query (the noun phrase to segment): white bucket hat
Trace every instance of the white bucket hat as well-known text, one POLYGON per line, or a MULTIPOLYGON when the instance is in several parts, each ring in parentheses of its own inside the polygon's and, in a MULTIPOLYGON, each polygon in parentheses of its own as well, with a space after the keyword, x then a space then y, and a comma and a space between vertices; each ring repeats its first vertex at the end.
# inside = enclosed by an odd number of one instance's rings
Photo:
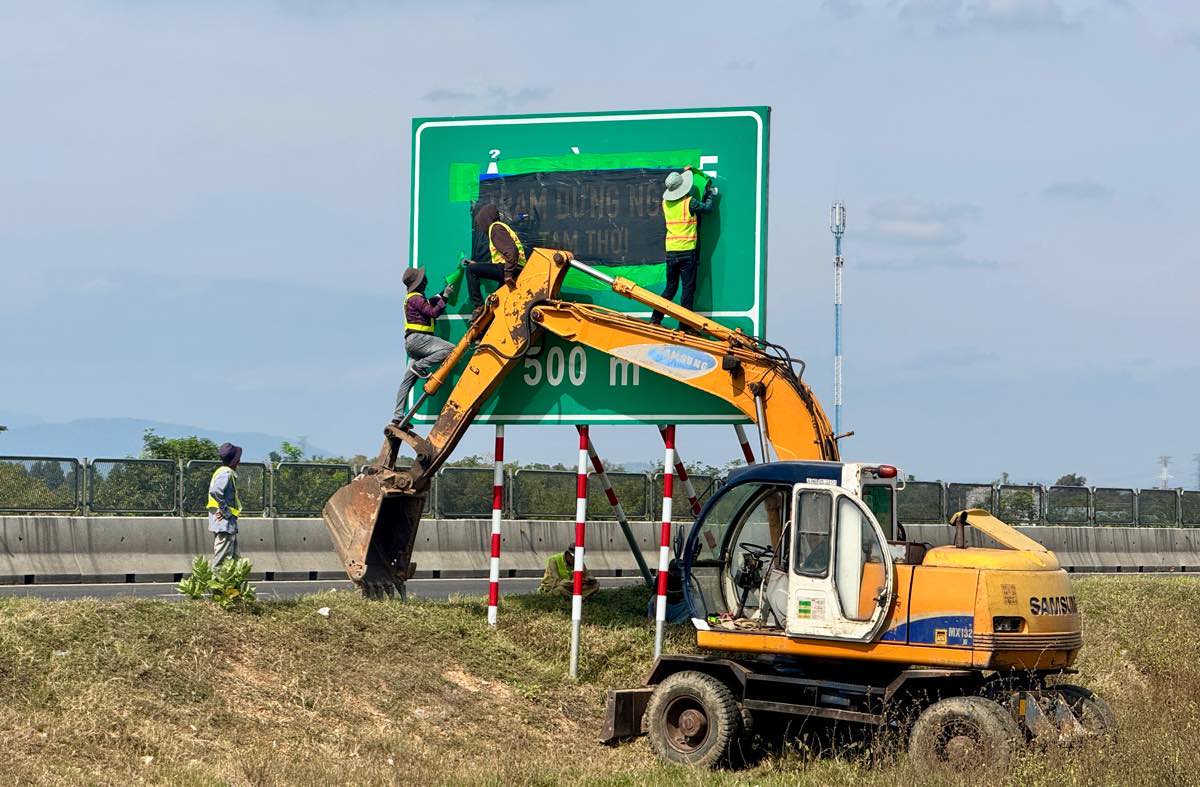
POLYGON ((666 188, 663 195, 663 199, 669 201, 679 199, 690 194, 693 184, 693 174, 689 169, 682 172, 673 172, 667 175, 664 184, 666 188))

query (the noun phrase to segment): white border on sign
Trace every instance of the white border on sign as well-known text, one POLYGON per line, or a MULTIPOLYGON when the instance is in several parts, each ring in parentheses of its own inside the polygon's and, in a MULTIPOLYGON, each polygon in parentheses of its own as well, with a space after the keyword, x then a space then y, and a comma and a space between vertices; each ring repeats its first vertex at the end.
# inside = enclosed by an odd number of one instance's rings
MULTIPOLYGON (((751 110, 643 113, 636 114, 482 119, 462 120, 438 120, 423 122, 414 132, 411 250, 410 266, 419 266, 420 151, 422 134, 427 128, 511 125, 529 125, 557 123, 668 120, 672 119, 750 117, 756 122, 756 162, 754 248, 754 269, 755 275, 752 307, 745 311, 698 312, 709 317, 740 317, 750 319, 755 336, 760 332, 759 315, 761 292, 761 272, 763 205, 763 122, 759 113, 751 110)), ((745 415, 686 416, 675 414, 627 416, 613 414, 589 417, 588 422, 633 422, 660 419, 662 423, 694 421, 719 422, 745 422, 745 415)), ((526 416, 516 415, 498 416, 496 423, 540 422, 553 414, 526 416)), ((431 423, 437 419, 417 414, 413 420, 422 423, 431 423)), ((475 422, 492 423, 491 416, 476 415, 475 422)), ((439 319, 466 319, 468 315, 446 315, 439 319)))

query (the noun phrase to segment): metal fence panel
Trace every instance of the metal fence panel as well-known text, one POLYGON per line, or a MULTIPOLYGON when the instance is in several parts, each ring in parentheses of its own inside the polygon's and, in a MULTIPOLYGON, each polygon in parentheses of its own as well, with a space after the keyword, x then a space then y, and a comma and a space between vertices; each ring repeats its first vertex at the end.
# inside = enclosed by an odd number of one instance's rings
POLYGON ((277 516, 318 516, 329 498, 341 487, 350 482, 352 475, 352 468, 348 464, 281 462, 274 469, 271 496, 271 511, 277 516))
POLYGON ((1043 503, 1043 491, 1041 487, 1030 485, 1001 485, 998 489, 998 496, 997 517, 1006 523, 1029 524, 1039 523, 1042 519, 1043 503))
POLYGON ((69 513, 78 510, 80 499, 80 467, 77 459, 57 457, 0 456, 0 511, 24 513, 29 512, 58 512, 69 513))
POLYGON ((1086 525, 1091 521, 1091 491, 1088 487, 1070 486, 1053 486, 1048 489, 1046 496, 1046 511, 1045 520, 1047 524, 1060 525, 1069 525, 1073 524, 1086 525))
MULTIPOLYGON (((565 470, 519 469, 513 475, 512 494, 513 515, 521 519, 561 519, 574 520, 576 503, 576 472, 565 470)), ((600 508, 589 499, 589 516, 600 508)), ((605 501, 602 508, 609 510, 609 505, 605 501)))
POLYGON ((1093 498, 1094 520, 1096 525, 1132 525, 1136 523, 1135 506, 1136 497, 1133 489, 1117 488, 1099 488, 1094 489, 1093 498))
POLYGON ((1200 526, 1200 491, 1183 491, 1181 495, 1181 523, 1185 526, 1200 526))
MULTIPOLYGON (((184 513, 196 515, 205 514, 208 489, 212 474, 220 466, 220 462, 212 460, 188 460, 183 469, 181 506, 184 513)), ((268 491, 268 476, 267 465, 263 463, 240 463, 236 471, 236 486, 242 505, 243 514, 263 514, 267 511, 268 491)))
POLYGON ((137 514, 172 514, 177 511, 178 465, 175 460, 111 459, 94 459, 87 466, 88 507, 94 512, 132 515, 137 514))
MULTIPOLYGON (((673 485, 672 520, 677 523, 693 521, 694 517, 684 486, 676 476, 673 485)), ((689 478, 697 495, 698 502, 701 508, 718 488, 713 476, 703 475, 694 475, 689 472, 689 478)), ((652 477, 650 494, 653 501, 653 510, 656 521, 662 519, 662 501, 663 473, 659 472, 652 477)))
POLYGON ((952 483, 947 485, 946 498, 946 511, 948 515, 964 510, 975 508, 982 509, 990 513, 994 511, 993 504, 993 486, 989 484, 974 484, 952 483))
MULTIPOLYGON (((640 473, 608 472, 607 475, 619 502, 629 521, 650 521, 652 508, 650 501, 650 480, 648 474, 640 473)), ((588 520, 612 520, 616 519, 597 474, 591 473, 589 477, 588 520)))
POLYGON ((1179 490, 1151 489, 1139 490, 1137 497, 1137 508, 1138 524, 1145 526, 1176 526, 1179 522, 1179 490))
POLYGON ((445 467, 438 474, 436 509, 438 516, 445 518, 464 518, 485 519, 491 517, 492 505, 492 493, 494 482, 494 468, 445 467))
POLYGON ((946 523, 944 488, 942 482, 930 482, 908 481, 897 494, 897 514, 900 524, 946 523))

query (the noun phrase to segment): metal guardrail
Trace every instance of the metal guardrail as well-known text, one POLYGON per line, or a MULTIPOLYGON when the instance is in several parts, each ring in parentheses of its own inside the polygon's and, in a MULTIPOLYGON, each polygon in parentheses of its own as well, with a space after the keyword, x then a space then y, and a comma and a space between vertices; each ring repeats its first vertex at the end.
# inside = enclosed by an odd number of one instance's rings
POLYGON ((900 521, 905 524, 946 523, 946 509, 945 486, 940 482, 923 482, 913 481, 906 483, 897 496, 897 508, 900 521))
POLYGON ((72 513, 80 508, 82 484, 81 462, 73 458, 8 456, 0 458, 0 512, 25 513, 43 512, 60 513, 72 513))
MULTIPOLYGON (((457 519, 462 518, 485 519, 491 516, 494 479, 494 468, 445 467, 438 472, 436 495, 434 510, 439 517, 457 519)), ((507 492, 510 485, 506 477, 505 488, 507 492)))
MULTIPOLYGON (((676 523, 689 522, 694 519, 689 500, 685 492, 685 486, 676 478, 673 484, 672 505, 672 520, 676 523)), ((713 482, 715 478, 705 475, 694 475, 689 473, 689 478, 697 495, 699 505, 703 506, 708 499, 717 488, 713 482)), ((660 472, 653 475, 651 479, 651 496, 653 500, 653 509, 656 522, 662 518, 662 493, 664 474, 660 472)))
POLYGON ((1044 520, 1047 524, 1073 525, 1071 524, 1085 525, 1091 522, 1092 501, 1090 488, 1074 486, 1050 486, 1046 494, 1046 508, 1044 520))
POLYGON ((968 509, 982 509, 991 513, 995 512, 994 495, 994 487, 990 484, 949 483, 946 489, 946 512, 951 513, 968 509))
MULTIPOLYGON (((116 515, 202 515, 214 461, 193 460, 181 465, 173 460, 111 459, 79 460, 67 457, 0 456, 0 513, 94 513, 116 515)), ((1200 527, 1200 490, 948 483, 909 481, 898 491, 898 517, 903 524, 945 523, 951 513, 966 508, 983 508, 1014 524, 1168 527, 1200 527)), ((285 461, 275 466, 244 462, 237 471, 244 511, 250 515, 317 516, 332 493, 351 480, 356 470, 345 464, 285 461)), ((575 471, 525 468, 505 473, 504 514, 519 519, 571 519, 575 510, 575 471)), ((445 467, 438 473, 427 496, 426 513, 443 518, 488 518, 491 514, 493 468, 445 467)), ((610 479, 630 521, 660 520, 662 474, 609 472, 610 479)), ((589 520, 614 519, 596 474, 589 474, 589 520)), ((683 485, 676 482, 673 507, 678 523, 691 518, 683 485)), ((690 476, 702 504, 716 488, 709 476, 690 476)))
POLYGON ((995 496, 997 517, 1003 521, 1014 524, 1033 524, 1042 520, 1044 491, 1040 486, 1024 485, 1002 485, 997 486, 995 496))
POLYGON ((273 470, 271 487, 272 513, 278 516, 319 516, 326 502, 339 488, 350 482, 353 476, 352 468, 346 464, 291 462, 280 462, 273 470))
POLYGON ((178 490, 179 466, 175 460, 133 459, 94 459, 87 463, 87 508, 92 512, 127 515, 150 514, 175 514, 178 510, 178 490))
POLYGON ((1137 491, 1137 521, 1140 526, 1171 526, 1180 521, 1181 516, 1180 507, 1181 497, 1178 490, 1147 489, 1137 491))
POLYGON ((1137 499, 1134 489, 1098 487, 1093 489, 1093 522, 1097 525, 1134 525, 1137 521, 1136 503, 1137 499))

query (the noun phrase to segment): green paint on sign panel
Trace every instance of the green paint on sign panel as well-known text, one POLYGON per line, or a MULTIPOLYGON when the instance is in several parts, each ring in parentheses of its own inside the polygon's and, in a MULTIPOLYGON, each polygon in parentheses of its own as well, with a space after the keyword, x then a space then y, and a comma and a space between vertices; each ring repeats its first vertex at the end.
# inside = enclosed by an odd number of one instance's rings
MULTIPOLYGON (((608 274, 624 276, 658 293, 665 283, 665 262, 626 264, 614 253, 621 248, 619 232, 652 226, 661 233, 661 173, 691 164, 696 171, 696 197, 701 194, 708 173, 720 191, 715 212, 701 217, 696 311, 755 335, 765 334, 766 238, 769 111, 767 107, 483 117, 414 119, 410 264, 425 266, 433 283, 450 275, 472 241, 471 210, 483 184, 498 178, 558 172, 537 208, 560 229, 579 222, 579 229, 542 237, 545 248, 566 248, 608 274), (643 169, 653 181, 627 185, 618 179, 598 186, 587 181, 588 173, 643 169)), ((604 354, 548 336, 538 357, 523 359, 487 405, 478 420, 495 423, 725 423, 745 421, 740 413, 716 398, 650 372, 628 367, 604 354)), ((647 318, 648 310, 572 270, 564 282, 563 297, 647 318)), ((463 280, 448 312, 438 321, 437 334, 454 342, 463 333, 470 308, 463 280)), ((523 215, 522 193, 500 200, 501 216, 513 222, 523 215)), ((434 421, 450 386, 418 412, 417 422, 434 421)), ((496 286, 483 281, 485 294, 496 286)))

